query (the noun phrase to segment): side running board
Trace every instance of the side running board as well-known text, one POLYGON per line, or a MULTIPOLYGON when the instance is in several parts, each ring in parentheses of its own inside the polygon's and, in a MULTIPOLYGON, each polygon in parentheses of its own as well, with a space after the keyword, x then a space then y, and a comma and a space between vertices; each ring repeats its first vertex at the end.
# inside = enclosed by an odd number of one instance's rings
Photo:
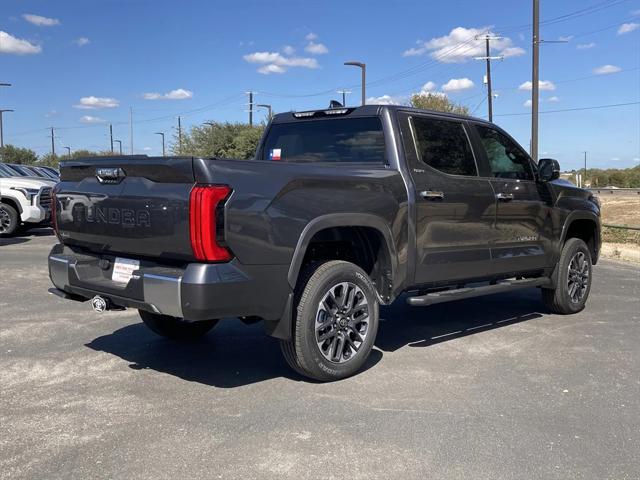
POLYGON ((407 303, 412 306, 424 306, 456 300, 470 298, 492 294, 506 292, 524 288, 545 286, 551 284, 551 280, 546 277, 541 277, 537 278, 529 278, 517 280, 507 280, 491 285, 486 285, 475 287, 467 287, 436 292, 407 298, 407 303))

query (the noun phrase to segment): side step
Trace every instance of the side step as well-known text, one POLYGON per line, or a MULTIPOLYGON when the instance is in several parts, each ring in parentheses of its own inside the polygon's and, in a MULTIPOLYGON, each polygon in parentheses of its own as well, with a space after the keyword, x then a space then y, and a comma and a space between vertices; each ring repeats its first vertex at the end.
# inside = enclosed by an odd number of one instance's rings
POLYGON ((509 280, 500 282, 493 285, 487 285, 475 287, 468 287, 437 292, 407 298, 407 303, 412 306, 424 306, 456 300, 470 298, 492 294, 507 292, 523 288, 546 286, 551 284, 551 280, 546 277, 540 277, 538 278, 531 278, 516 280, 509 280))

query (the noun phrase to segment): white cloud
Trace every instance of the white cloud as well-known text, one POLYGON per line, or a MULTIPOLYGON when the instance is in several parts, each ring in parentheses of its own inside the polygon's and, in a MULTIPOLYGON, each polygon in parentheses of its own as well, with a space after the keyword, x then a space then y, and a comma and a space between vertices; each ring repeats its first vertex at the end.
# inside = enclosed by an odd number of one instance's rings
POLYGON ((143 150, 144 151, 151 151, 152 149, 153 148, 146 146, 148 147, 144 147, 143 150))
POLYGON ((620 35, 632 32, 637 29, 640 28, 640 23, 631 22, 629 23, 625 23, 620 26, 617 32, 619 36, 620 35))
POLYGON ((84 109, 96 109, 111 108, 115 108, 119 106, 119 101, 113 98, 105 97, 101 97, 89 96, 87 97, 83 97, 80 99, 80 103, 74 106, 75 108, 84 109))
POLYGON ((366 99, 366 104, 387 105, 398 105, 404 102, 398 97, 394 97, 389 95, 383 95, 376 97, 370 97, 366 99))
POLYGON ((242 56, 244 60, 249 63, 260 64, 264 65, 258 69, 258 72, 263 74, 278 73, 284 73, 288 68, 297 67, 313 69, 319 68, 319 64, 315 58, 287 56, 285 56, 277 52, 270 52, 265 51, 261 52, 256 52, 242 56))
POLYGON ((558 41, 563 42, 567 42, 571 41, 574 37, 574 35, 569 35, 567 36, 560 36, 558 37, 558 41))
POLYGON ((528 108, 532 107, 532 101, 533 100, 529 99, 527 100, 523 103, 524 108, 525 107, 529 107, 528 108))
MULTIPOLYGON (((418 41, 417 46, 403 52, 403 56, 417 56, 427 54, 438 61, 445 63, 459 63, 464 62, 474 57, 485 55, 485 41, 482 37, 487 34, 493 35, 488 27, 472 28, 456 27, 447 35, 426 41, 418 41)), ((513 46, 513 41, 508 36, 491 41, 492 52, 509 57, 522 55, 526 52, 522 48, 513 46)))
POLYGON ((461 78, 459 79, 451 79, 441 87, 444 92, 455 92, 472 88, 474 87, 474 82, 467 78, 461 78))
POLYGON ((324 44, 320 43, 316 43, 312 41, 310 41, 305 48, 305 51, 314 55, 327 54, 329 51, 327 47, 324 44))
POLYGON ((55 117, 59 115, 59 112, 55 110, 51 110, 44 115, 46 118, 50 118, 55 117))
POLYGON ((434 93, 437 89, 437 84, 432 81, 429 81, 423 85, 420 90, 419 94, 424 95, 431 93, 434 93))
POLYGON ((50 18, 38 15, 32 14, 23 14, 22 17, 23 19, 32 24, 38 26, 55 26, 60 24, 59 20, 54 18, 50 18))
POLYGON ((277 74, 281 74, 286 72, 285 68, 276 64, 270 64, 259 67, 257 71, 262 74, 268 75, 269 74, 275 73, 277 74))
POLYGON ((499 53, 505 58, 507 58, 514 57, 523 55, 526 53, 524 49, 520 47, 508 47, 504 49, 499 53))
POLYGON ((582 44, 578 44, 576 48, 581 50, 590 49, 596 46, 596 43, 594 42, 589 42, 591 43, 582 44))
MULTIPOLYGON (((551 81, 545 80, 539 80, 539 90, 546 90, 551 91, 556 89, 556 86, 551 81)), ((527 81, 523 83, 519 86, 520 91, 521 90, 532 90, 532 83, 531 81, 527 81)))
POLYGON ((317 39, 318 37, 318 35, 312 32, 309 32, 305 37, 306 40, 309 41, 313 41, 317 39))
POLYGON ((282 51, 285 55, 290 56, 294 54, 295 52, 295 48, 289 45, 285 45, 282 50, 282 51))
POLYGON ((559 102, 560 100, 560 98, 556 96, 553 96, 548 99, 548 102, 555 103, 559 102))
POLYGON ((103 123, 106 121, 105 120, 99 117, 87 115, 81 117, 79 121, 82 123, 89 124, 96 124, 103 123))
POLYGON ((42 50, 41 46, 32 43, 26 40, 17 38, 4 31, 0 31, 0 53, 21 55, 30 54, 36 54, 41 52, 42 50))
POLYGON ((144 93, 143 98, 147 100, 178 100, 189 99, 193 97, 193 92, 185 89, 179 88, 163 94, 155 92, 144 93))
POLYGON ((595 68, 593 71, 594 73, 599 75, 616 73, 621 71, 622 70, 620 67, 609 64, 608 64, 595 68))
POLYGON ((82 47, 90 43, 90 42, 89 38, 85 37, 80 37, 73 41, 73 43, 79 47, 82 47))
POLYGON ((630 12, 632 16, 640 16, 640 9, 636 10, 634 10, 630 12))

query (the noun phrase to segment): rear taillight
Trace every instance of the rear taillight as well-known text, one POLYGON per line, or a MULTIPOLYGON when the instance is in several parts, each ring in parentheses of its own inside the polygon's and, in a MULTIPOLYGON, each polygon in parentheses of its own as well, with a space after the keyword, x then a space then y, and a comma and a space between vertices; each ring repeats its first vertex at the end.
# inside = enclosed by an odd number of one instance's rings
POLYGON ((212 185, 195 185, 191 191, 189 208, 190 214, 190 235, 192 248, 195 258, 201 261, 218 262, 229 261, 232 257, 231 252, 219 243, 223 241, 224 215, 223 208, 224 202, 232 192, 228 186, 212 185))

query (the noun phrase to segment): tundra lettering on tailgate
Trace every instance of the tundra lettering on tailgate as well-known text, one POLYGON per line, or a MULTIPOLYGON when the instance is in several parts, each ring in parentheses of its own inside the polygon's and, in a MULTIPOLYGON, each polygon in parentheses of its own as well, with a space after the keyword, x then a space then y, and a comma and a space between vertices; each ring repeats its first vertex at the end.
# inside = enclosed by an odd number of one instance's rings
POLYGON ((149 210, 140 210, 99 207, 88 207, 85 211, 84 220, 89 223, 97 223, 117 225, 121 225, 124 227, 151 227, 150 214, 149 210))

